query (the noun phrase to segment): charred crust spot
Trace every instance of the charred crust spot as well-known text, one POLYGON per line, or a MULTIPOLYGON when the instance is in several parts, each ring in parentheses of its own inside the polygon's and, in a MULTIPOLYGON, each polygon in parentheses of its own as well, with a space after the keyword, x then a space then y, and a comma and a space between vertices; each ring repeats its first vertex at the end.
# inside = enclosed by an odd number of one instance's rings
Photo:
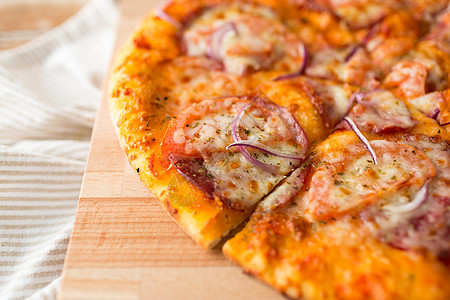
POLYGON ((124 93, 123 94, 127 96, 131 95, 132 94, 132 90, 129 88, 125 88, 124 93))
POLYGON ((299 108, 300 108, 298 104, 291 104, 288 108, 288 110, 292 113, 293 113, 299 110, 299 108))
POLYGON ((150 45, 148 43, 145 38, 141 35, 140 35, 133 40, 133 45, 134 43, 135 47, 145 49, 151 49, 150 45))
POLYGON ((168 200, 166 200, 166 206, 167 210, 170 214, 171 215, 173 216, 178 214, 178 210, 172 206, 168 200))

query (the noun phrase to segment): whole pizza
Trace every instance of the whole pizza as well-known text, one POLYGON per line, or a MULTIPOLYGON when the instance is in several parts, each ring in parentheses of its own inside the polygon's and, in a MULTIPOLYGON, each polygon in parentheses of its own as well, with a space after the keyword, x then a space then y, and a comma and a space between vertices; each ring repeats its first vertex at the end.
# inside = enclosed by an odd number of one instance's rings
POLYGON ((123 149, 137 174, 174 220, 201 246, 212 248, 219 244, 225 255, 237 263, 247 272, 273 286, 288 297, 306 299, 450 299, 450 13, 448 0, 176 0, 162 4, 147 15, 122 49, 112 70, 109 92, 110 111, 123 149))

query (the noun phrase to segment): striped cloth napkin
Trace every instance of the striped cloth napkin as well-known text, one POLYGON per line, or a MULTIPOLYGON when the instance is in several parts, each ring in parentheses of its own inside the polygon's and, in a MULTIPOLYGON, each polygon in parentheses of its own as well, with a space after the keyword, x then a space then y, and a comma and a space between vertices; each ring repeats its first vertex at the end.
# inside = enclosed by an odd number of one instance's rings
POLYGON ((21 47, 0 52, 0 299, 55 299, 63 266, 68 243, 72 229, 81 182, 87 156, 92 126, 101 95, 101 84, 109 63, 118 17, 118 11, 113 0, 91 0, 79 12, 62 25, 21 47))

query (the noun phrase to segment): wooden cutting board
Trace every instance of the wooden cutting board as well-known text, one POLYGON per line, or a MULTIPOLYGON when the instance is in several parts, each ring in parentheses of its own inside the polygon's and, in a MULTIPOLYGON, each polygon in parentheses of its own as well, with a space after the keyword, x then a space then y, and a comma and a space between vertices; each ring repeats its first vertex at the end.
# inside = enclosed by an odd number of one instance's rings
MULTIPOLYGON (((219 250, 206 250, 195 244, 167 214, 137 177, 127 161, 120 147, 112 125, 104 95, 94 127, 91 148, 80 196, 72 237, 69 246, 64 269, 61 289, 59 295, 59 300, 78 299, 199 299, 253 299, 257 300, 270 299, 284 299, 278 292, 261 282, 243 273, 239 267, 225 258, 219 250)), ((145 13, 159 1, 152 0, 126 0, 121 2, 122 18, 118 34, 117 45, 121 45, 145 13)))

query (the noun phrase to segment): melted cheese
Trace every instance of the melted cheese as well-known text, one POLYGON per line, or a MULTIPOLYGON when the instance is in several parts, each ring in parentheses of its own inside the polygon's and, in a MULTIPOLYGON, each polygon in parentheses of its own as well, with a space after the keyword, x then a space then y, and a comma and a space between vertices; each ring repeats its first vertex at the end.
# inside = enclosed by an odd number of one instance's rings
POLYGON ((260 106, 237 98, 229 98, 224 100, 207 100, 192 106, 178 116, 172 136, 166 137, 172 140, 177 150, 172 154, 179 155, 201 157, 208 177, 212 178, 214 185, 214 194, 222 200, 232 203, 233 207, 242 208, 250 207, 275 187, 277 183, 295 168, 299 164, 299 160, 282 158, 275 155, 271 155, 256 149, 246 147, 244 148, 253 158, 275 169, 275 173, 256 165, 245 157, 237 147, 226 149, 227 146, 234 142, 232 135, 232 124, 241 109, 249 105, 239 123, 239 137, 243 140, 258 144, 276 153, 296 157, 303 153, 305 145, 298 145, 294 140, 288 125, 284 123, 283 119, 275 113, 271 112, 260 106))
POLYGON ((411 147, 402 146, 391 142, 379 140, 370 142, 377 155, 379 163, 375 166, 372 158, 366 150, 360 146, 355 146, 348 157, 336 157, 331 164, 326 162, 322 165, 318 166, 311 180, 311 186, 306 197, 306 214, 309 219, 326 219, 353 210, 358 210, 369 204, 376 204, 380 207, 389 203, 404 203, 412 200, 415 194, 428 179, 434 176, 434 167, 423 153, 411 147))
POLYGON ((440 104, 443 100, 443 96, 441 92, 432 92, 434 93, 429 93, 419 97, 412 99, 411 98, 408 102, 410 103, 420 111, 428 116, 432 116, 435 112, 440 106, 440 104))
MULTIPOLYGON (((427 136, 422 136, 408 136, 407 140, 399 139, 400 143, 408 144, 416 147, 417 151, 423 151, 430 159, 436 169, 436 175, 430 179, 426 188, 422 189, 426 200, 422 202, 420 197, 417 201, 421 204, 413 209, 394 210, 386 209, 393 204, 383 206, 381 210, 370 208, 363 213, 369 220, 373 219, 373 223, 370 222, 366 223, 372 231, 373 235, 378 237, 383 241, 399 248, 410 249, 425 248, 437 256, 444 254, 450 250, 450 246, 448 242, 448 235, 450 231, 450 212, 448 209, 448 195, 450 195, 450 158, 449 147, 446 142, 438 143, 431 142, 427 136)), ((421 196, 416 193, 417 185, 415 185, 398 197, 394 207, 406 208, 411 198, 421 196)), ((393 198, 391 197, 385 200, 385 203, 393 198)))
POLYGON ((383 84, 387 87, 392 87, 396 88, 396 93, 403 96, 407 98, 412 98, 420 96, 425 94, 425 87, 427 75, 427 70, 425 66, 419 62, 403 61, 398 63, 394 66, 392 70, 386 77, 383 84))
POLYGON ((408 109, 404 103, 390 92, 381 90, 369 93, 364 97, 364 101, 354 106, 350 114, 352 118, 358 126, 360 128, 365 131, 371 131, 376 133, 393 131, 401 129, 407 129, 413 127, 415 123, 408 109))
POLYGON ((247 4, 233 4, 225 6, 218 6, 207 11, 200 16, 184 31, 183 36, 189 56, 207 56, 222 62, 229 73, 237 75, 242 75, 249 71, 253 71, 271 68, 277 60, 286 57, 287 61, 282 65, 289 66, 294 70, 299 68, 302 58, 299 49, 302 42, 279 21, 270 9, 247 4))

